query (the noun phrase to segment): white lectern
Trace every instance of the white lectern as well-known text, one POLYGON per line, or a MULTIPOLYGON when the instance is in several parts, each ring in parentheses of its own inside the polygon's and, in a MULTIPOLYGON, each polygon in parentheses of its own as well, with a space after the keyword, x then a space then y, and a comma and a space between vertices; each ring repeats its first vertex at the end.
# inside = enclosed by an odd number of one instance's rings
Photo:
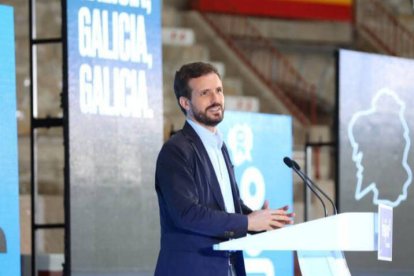
POLYGON ((251 249, 262 250, 278 250, 297 251, 298 258, 301 271, 303 276, 314 275, 322 276, 327 275, 350 275, 350 273, 344 257, 342 251, 377 251, 377 237, 378 233, 377 224, 377 213, 343 213, 340 214, 294 225, 283 228, 224 242, 214 245, 214 250, 247 250, 251 249))

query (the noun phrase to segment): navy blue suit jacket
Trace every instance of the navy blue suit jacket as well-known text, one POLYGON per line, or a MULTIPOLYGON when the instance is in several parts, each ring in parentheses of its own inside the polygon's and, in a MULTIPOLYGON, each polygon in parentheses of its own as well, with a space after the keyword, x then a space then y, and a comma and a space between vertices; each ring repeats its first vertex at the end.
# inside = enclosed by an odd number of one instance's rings
MULTIPOLYGON (((225 205, 214 169, 201 140, 190 125, 186 123, 183 129, 177 133, 164 144, 158 157, 156 171, 156 190, 159 204, 161 229, 161 245, 155 275, 165 275, 184 276, 188 275, 207 276, 211 275, 218 276, 228 276, 229 252, 215 251, 211 247, 217 243, 246 235, 248 223, 246 214, 252 211, 242 203, 240 198, 236 183, 233 169, 227 149, 223 146, 222 150, 229 173, 236 213, 230 214, 225 212, 225 205)), ((234 252, 232 258, 236 264, 237 275, 245 275, 245 271, 242 252, 234 252)))

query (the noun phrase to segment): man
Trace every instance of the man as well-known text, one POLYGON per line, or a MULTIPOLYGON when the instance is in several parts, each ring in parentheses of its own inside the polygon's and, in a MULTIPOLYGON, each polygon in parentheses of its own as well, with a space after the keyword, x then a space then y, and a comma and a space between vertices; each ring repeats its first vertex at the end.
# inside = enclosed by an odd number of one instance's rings
POLYGON ((269 230, 281 227, 292 222, 291 218, 294 214, 286 213, 287 207, 276 210, 269 209, 266 201, 263 210, 252 211, 241 201, 236 183, 232 164, 227 150, 216 127, 224 118, 224 99, 222 82, 216 69, 209 64, 198 62, 182 66, 175 76, 174 89, 179 106, 186 116, 186 122, 182 130, 176 133, 162 148, 158 157, 156 171, 156 189, 159 203, 161 228, 161 245, 155 275, 173 275, 181 276, 191 275, 203 276, 212 275, 216 276, 245 275, 245 271, 242 252, 232 252, 214 251, 212 246, 223 241, 244 236, 249 231, 253 232, 269 230))

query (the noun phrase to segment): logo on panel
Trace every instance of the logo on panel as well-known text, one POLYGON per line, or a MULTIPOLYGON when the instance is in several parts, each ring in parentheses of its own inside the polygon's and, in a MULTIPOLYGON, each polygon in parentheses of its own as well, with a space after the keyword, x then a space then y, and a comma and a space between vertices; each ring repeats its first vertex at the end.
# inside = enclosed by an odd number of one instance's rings
POLYGON ((392 207, 396 207, 403 201, 407 199, 408 189, 412 182, 412 171, 408 163, 408 156, 411 146, 410 133, 405 115, 406 105, 400 98, 396 92, 388 88, 382 88, 374 95, 369 109, 356 112, 353 115, 348 126, 348 135, 352 148, 352 159, 357 169, 356 177, 357 181, 355 193, 355 199, 358 200, 373 192, 373 204, 385 204, 392 207), (370 173, 379 169, 376 160, 378 158, 382 160, 388 160, 386 170, 397 172, 391 181, 374 173, 370 173), (371 143, 378 144, 382 144, 384 148, 376 150, 374 155, 369 153, 371 143), (388 138, 393 139, 392 148, 388 149, 386 143, 381 143, 381 141, 388 138), (386 194, 382 193, 383 190, 390 191, 394 191, 386 194), (365 139, 369 135, 370 139, 365 139))

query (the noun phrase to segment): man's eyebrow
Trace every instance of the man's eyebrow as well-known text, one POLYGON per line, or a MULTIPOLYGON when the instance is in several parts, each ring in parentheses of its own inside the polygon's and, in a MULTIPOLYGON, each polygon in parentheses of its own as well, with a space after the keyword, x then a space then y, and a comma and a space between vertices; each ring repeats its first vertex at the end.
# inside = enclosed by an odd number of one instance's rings
POLYGON ((210 88, 206 88, 199 91, 201 93, 211 91, 211 89, 210 88))

